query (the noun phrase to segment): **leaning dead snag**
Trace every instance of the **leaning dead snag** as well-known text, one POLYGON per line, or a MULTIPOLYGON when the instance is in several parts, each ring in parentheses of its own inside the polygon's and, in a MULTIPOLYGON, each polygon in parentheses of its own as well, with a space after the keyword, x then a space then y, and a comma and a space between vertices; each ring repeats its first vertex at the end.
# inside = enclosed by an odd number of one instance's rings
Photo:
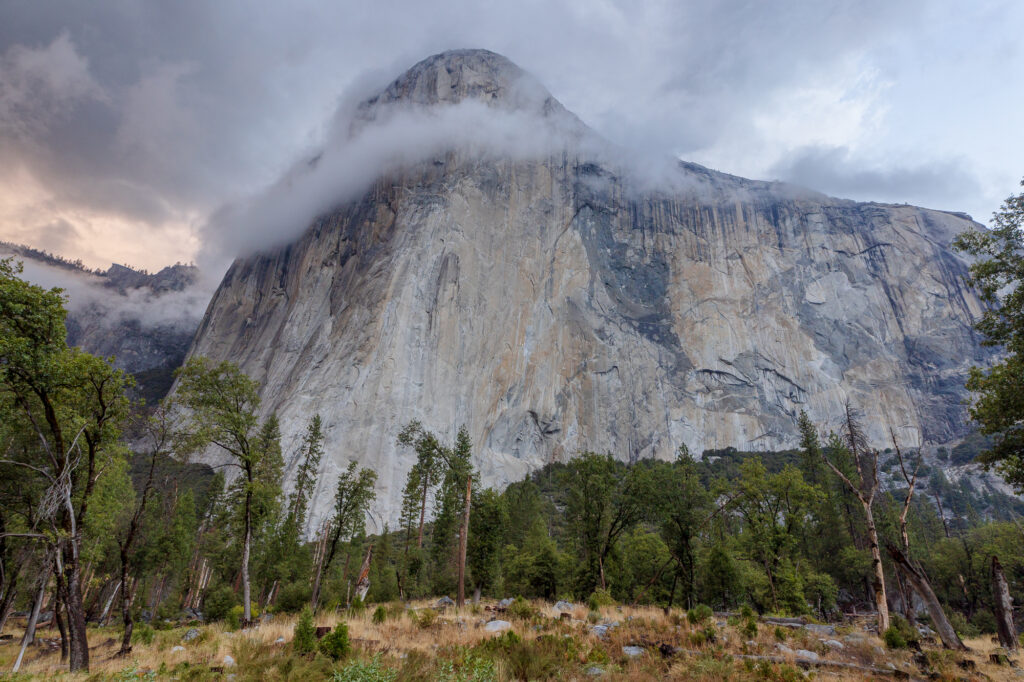
POLYGON ((998 635, 1001 645, 1008 651, 1016 651, 1019 647, 1016 629, 1013 619, 1012 602, 1007 582, 998 558, 993 554, 991 564, 991 573, 994 609, 998 635))
POLYGON ((970 650, 963 643, 953 628, 932 588, 928 579, 921 568, 910 561, 902 551, 892 545, 888 545, 887 550, 892 559, 897 570, 902 572, 907 581, 914 589, 925 603, 936 630, 946 648, 964 651, 970 650))
POLYGON ((864 509, 866 527, 872 559, 872 575, 871 580, 878 616, 878 630, 880 634, 889 628, 889 616, 884 574, 876 525, 873 514, 873 502, 879 489, 878 466, 878 451, 869 449, 867 439, 859 423, 859 414, 848 400, 845 407, 845 429, 844 440, 854 461, 859 479, 857 485, 852 481, 822 452, 822 459, 856 496, 864 509))

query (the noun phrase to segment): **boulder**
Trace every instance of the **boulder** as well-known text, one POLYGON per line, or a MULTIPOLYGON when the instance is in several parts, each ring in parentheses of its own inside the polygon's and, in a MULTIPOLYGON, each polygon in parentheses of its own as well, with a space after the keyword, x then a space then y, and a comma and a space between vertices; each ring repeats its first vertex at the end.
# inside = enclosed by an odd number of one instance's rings
POLYGON ((495 619, 488 622, 484 625, 484 629, 489 632, 500 632, 508 630, 513 626, 509 621, 495 619))
POLYGON ((835 629, 832 625, 810 624, 805 624, 802 628, 808 631, 820 636, 833 637, 837 634, 835 629))
POLYGON ((172 653, 177 652, 185 651, 185 647, 184 647, 180 645, 175 645, 177 646, 172 647, 171 651, 172 653))
POLYGON ((819 655, 815 652, 804 649, 798 649, 795 653, 797 657, 813 661, 819 660, 819 655))
POLYGON ((630 657, 637 657, 642 656, 645 652, 644 648, 637 646, 631 646, 622 647, 623 654, 630 657))
POLYGON ((200 636, 200 630, 193 628, 189 628, 184 634, 182 638, 183 641, 188 642, 193 640, 200 636))
POLYGON ((235 659, 231 655, 225 654, 223 661, 223 665, 226 667, 232 667, 236 665, 235 659))
POLYGON ((830 648, 840 650, 845 648, 845 645, 841 642, 837 640, 833 639, 823 639, 822 641, 824 645, 830 648))
POLYGON ((438 599, 436 603, 436 607, 446 607, 455 605, 455 601, 446 595, 438 599))
POLYGON ((560 600, 554 604, 554 609, 559 612, 570 612, 574 610, 575 606, 570 602, 560 600))

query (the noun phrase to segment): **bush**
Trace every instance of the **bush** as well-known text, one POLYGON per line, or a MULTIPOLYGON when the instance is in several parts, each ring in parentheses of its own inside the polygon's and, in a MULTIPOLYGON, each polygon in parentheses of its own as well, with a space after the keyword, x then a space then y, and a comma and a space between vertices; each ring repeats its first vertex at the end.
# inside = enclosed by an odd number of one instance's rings
POLYGON ((309 585, 302 582, 288 584, 279 591, 277 596, 275 608, 277 612, 290 614, 301 612, 304 607, 310 602, 311 596, 311 589, 309 585))
POLYGON ((517 597, 507 608, 506 612, 509 617, 524 620, 528 620, 534 617, 537 613, 533 606, 522 597, 517 597))
POLYGON ((302 611, 298 619, 294 629, 293 642, 293 648, 296 653, 303 654, 309 654, 314 652, 317 644, 312 612, 307 605, 302 611))
POLYGON ((388 618, 388 612, 384 605, 378 605, 374 612, 372 616, 372 622, 375 624, 383 624, 388 618))
POLYGON ((360 661, 353 661, 343 666, 334 672, 331 682, 394 682, 398 676, 398 671, 384 666, 380 662, 376 656, 371 662, 360 661))
POLYGON ((592 593, 588 599, 588 607, 593 611, 599 610, 603 606, 610 606, 615 605, 615 601, 608 590, 598 589, 592 593))
POLYGON ((227 615, 223 620, 229 630, 236 630, 240 628, 244 613, 243 605, 237 604, 232 606, 227 615))
POLYGON ((892 614, 889 628, 883 634, 883 640, 888 648, 893 649, 899 649, 906 648, 912 644, 917 642, 919 638, 919 633, 904 617, 898 614, 892 614))
POLYGON ((333 630, 322 638, 319 643, 319 651, 326 656, 336 661, 347 657, 351 651, 351 645, 349 640, 347 624, 343 622, 339 622, 333 630))
POLYGON ((139 623, 134 626, 131 639, 133 644, 137 643, 145 645, 150 645, 154 641, 155 635, 155 630, 149 625, 145 623, 139 623))
POLYGON ((712 610, 709 606, 703 604, 699 604, 687 612, 687 618, 690 624, 694 625, 698 625, 712 618, 714 614, 712 610))
POLYGON ((232 607, 239 603, 234 591, 227 585, 221 585, 207 592, 203 604, 203 610, 206 617, 209 621, 221 621, 227 618, 232 607))
POLYGON ((437 620, 438 614, 436 610, 427 608, 416 610, 409 610, 408 612, 411 620, 421 629, 428 629, 434 625, 437 620))

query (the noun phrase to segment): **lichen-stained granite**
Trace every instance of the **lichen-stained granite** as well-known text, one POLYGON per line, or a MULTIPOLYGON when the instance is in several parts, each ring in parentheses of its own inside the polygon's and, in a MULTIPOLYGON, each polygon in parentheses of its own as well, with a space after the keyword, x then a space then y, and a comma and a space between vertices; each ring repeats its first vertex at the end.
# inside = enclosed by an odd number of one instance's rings
MULTIPOLYGON (((310 415, 322 414, 328 441, 313 516, 329 512, 336 475, 352 458, 379 471, 379 510, 385 519, 395 516, 412 453, 396 447, 396 432, 412 418, 452 439, 459 424, 469 427, 484 485, 501 485, 545 464, 588 449, 625 459, 672 457, 681 443, 697 454, 707 448, 776 449, 797 444, 796 415, 803 409, 821 426, 837 428, 847 397, 862 408, 873 444, 885 448, 890 424, 905 446, 946 442, 966 433, 963 385, 968 367, 988 359, 971 324, 984 308, 964 282, 966 262, 949 248, 954 234, 973 225, 966 216, 918 208, 837 200, 786 185, 750 181, 685 163, 674 166, 675 180, 659 188, 585 144, 569 145, 542 158, 486 158, 456 150, 377 180, 365 195, 324 216, 291 245, 236 261, 214 295, 191 352, 236 362, 262 384, 263 410, 280 416, 286 452, 294 453, 310 415)), ((413 98, 419 106, 475 97, 495 106, 533 107, 544 116, 576 120, 535 83, 525 91, 509 86, 526 76, 503 58, 485 51, 458 51, 426 59, 361 108, 365 118, 383 101, 413 98)))

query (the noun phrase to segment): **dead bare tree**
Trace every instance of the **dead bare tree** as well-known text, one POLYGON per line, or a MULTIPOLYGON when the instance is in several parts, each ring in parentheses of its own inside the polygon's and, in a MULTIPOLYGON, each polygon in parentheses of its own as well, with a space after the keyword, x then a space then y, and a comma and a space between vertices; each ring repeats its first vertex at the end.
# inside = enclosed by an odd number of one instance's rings
POLYGON ((888 545, 887 550, 891 557, 897 570, 901 572, 925 603, 934 625, 945 647, 951 649, 964 651, 968 650, 954 630, 930 584, 928 579, 922 568, 914 563, 900 550, 894 546, 888 545))
POLYGON ((821 456, 830 469, 840 478, 859 500, 864 510, 866 527, 872 559, 872 572, 871 581, 878 617, 878 629, 880 634, 888 629, 890 621, 885 586, 885 580, 876 525, 873 513, 874 499, 879 489, 878 468, 878 452, 869 448, 867 439, 860 424, 860 414, 848 400, 845 406, 844 441, 855 463, 858 479, 856 484, 837 466, 828 457, 823 449, 821 456))
POLYGON ((1013 619, 1012 602, 1007 582, 998 558, 993 555, 991 562, 991 573, 994 608, 998 635, 1001 645, 1009 652, 1015 652, 1019 647, 1016 629, 1013 619))
MULTIPOLYGON (((909 535, 907 528, 907 516, 912 502, 922 458, 919 454, 912 474, 908 474, 905 460, 892 427, 890 425, 890 436, 898 458, 901 473, 908 487, 899 516, 899 525, 903 552, 908 558, 911 556, 909 535)), ((904 606, 905 615, 910 624, 915 624, 915 617, 912 594, 901 577, 901 573, 897 571, 896 576, 904 606)))

